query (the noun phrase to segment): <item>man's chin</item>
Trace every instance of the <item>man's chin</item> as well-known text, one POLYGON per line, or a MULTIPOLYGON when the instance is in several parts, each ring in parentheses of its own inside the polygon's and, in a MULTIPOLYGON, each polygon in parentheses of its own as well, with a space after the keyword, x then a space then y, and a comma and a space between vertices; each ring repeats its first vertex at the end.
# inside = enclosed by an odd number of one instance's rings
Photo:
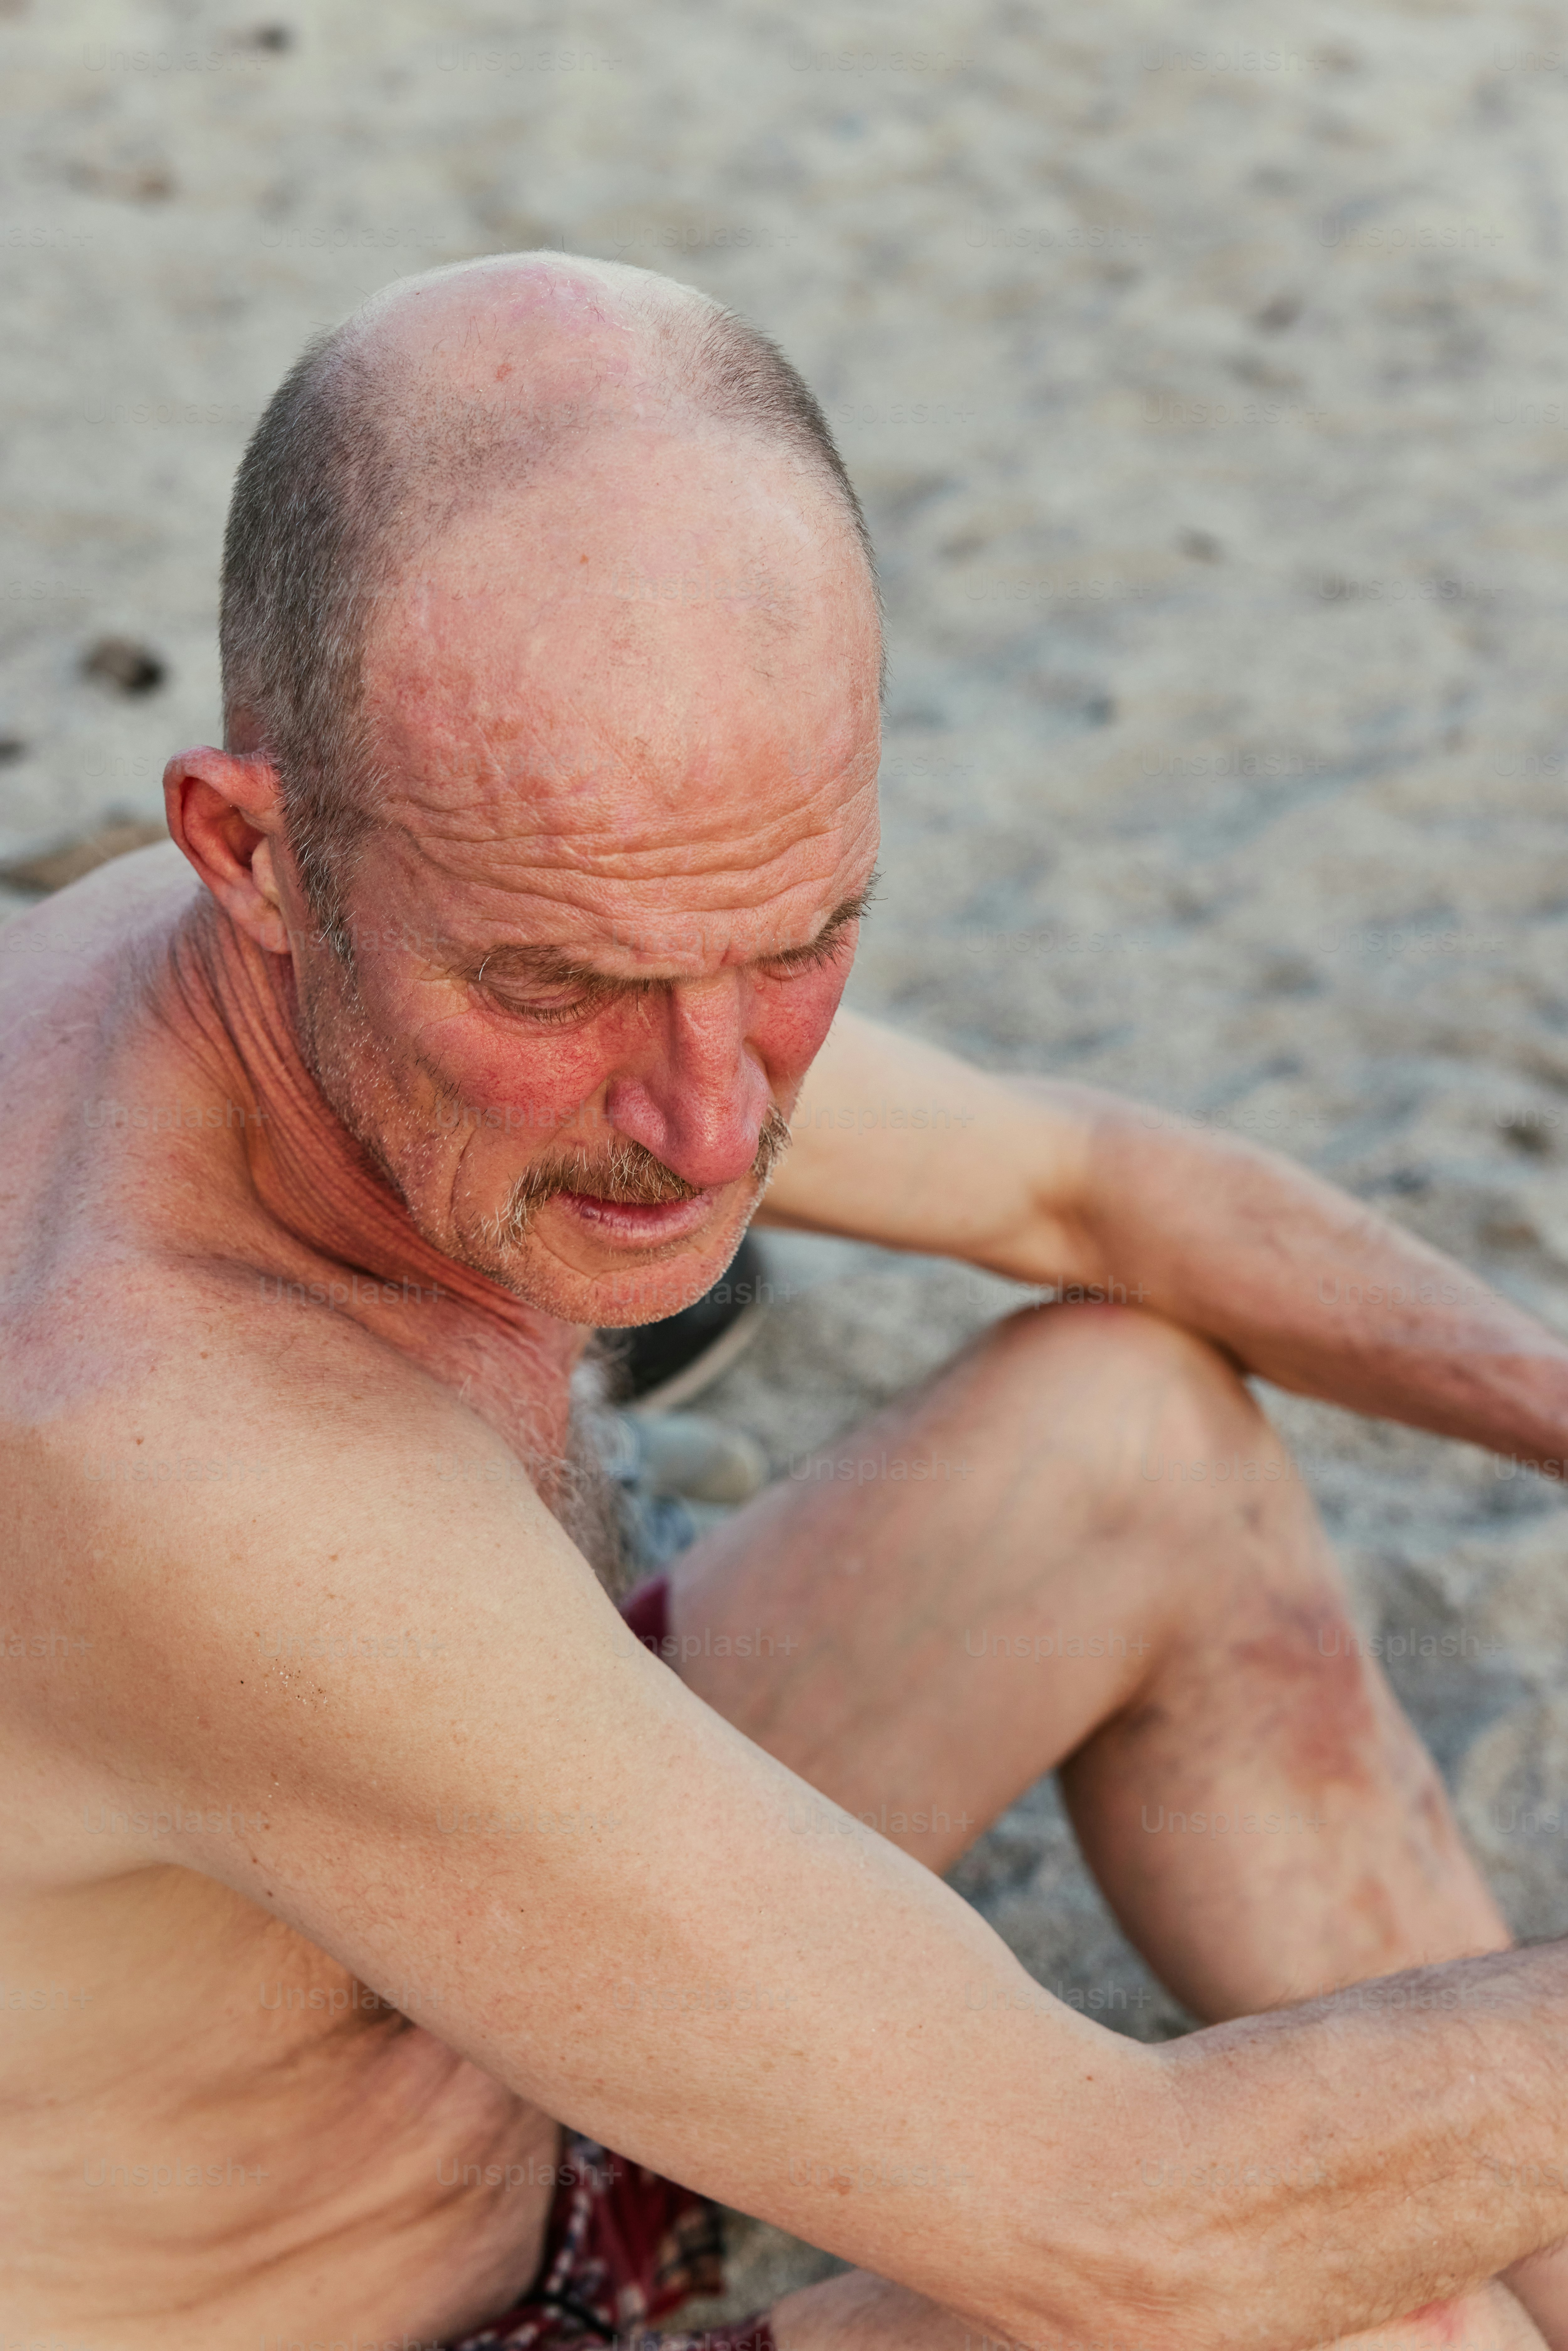
POLYGON ((660 1321, 695 1302, 718 1280, 735 1256, 761 1194, 748 1187, 745 1198, 734 1204, 711 1194, 661 1212, 559 1195, 540 1207, 523 1239, 503 1249, 482 1245, 460 1251, 464 1262, 499 1283, 525 1302, 564 1322, 601 1328, 632 1328, 660 1321))

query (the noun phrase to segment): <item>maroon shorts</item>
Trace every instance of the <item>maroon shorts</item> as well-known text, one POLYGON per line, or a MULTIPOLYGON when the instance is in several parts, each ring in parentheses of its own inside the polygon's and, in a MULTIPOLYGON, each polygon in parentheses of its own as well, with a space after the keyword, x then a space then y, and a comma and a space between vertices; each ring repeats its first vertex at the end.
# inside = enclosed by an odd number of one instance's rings
POLYGON ((625 1622, 642 1642, 657 1656, 668 1634, 668 1578, 662 1573, 642 1583, 621 1603, 621 1612, 625 1622))
MULTIPOLYGON (((776 2351, 769 2320, 760 2314, 711 2334, 654 2335, 657 2322, 694 2296, 717 2294, 724 2287, 722 2220, 718 2210, 700 2196, 575 2134, 567 2133, 539 2271, 524 2299, 453 2347, 451 2351, 594 2351, 605 2343, 658 2345, 660 2351, 776 2351)), ((623 1604, 622 1614, 637 1635, 657 1654, 666 1629, 667 1584, 662 1575, 638 1588, 623 1604)))

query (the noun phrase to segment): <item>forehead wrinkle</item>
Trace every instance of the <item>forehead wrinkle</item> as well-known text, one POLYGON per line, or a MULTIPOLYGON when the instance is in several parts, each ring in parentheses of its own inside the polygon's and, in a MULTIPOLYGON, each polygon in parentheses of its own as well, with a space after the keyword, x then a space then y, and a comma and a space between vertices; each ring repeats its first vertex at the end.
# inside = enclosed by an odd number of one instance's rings
POLYGON ((419 861, 466 893, 489 888, 507 896, 521 892, 554 897, 549 883, 576 884, 588 892, 668 907, 672 885, 683 885, 681 909, 696 913, 709 901, 730 907, 761 904, 781 893, 774 871, 784 859, 810 857, 815 848, 828 850, 835 865, 862 835, 864 827, 819 823, 747 855, 745 845, 725 841, 723 856, 705 862, 690 852, 673 856, 669 843, 659 843, 640 853, 593 854, 591 848, 557 844, 557 854, 540 856, 538 843, 504 844, 519 853, 498 862, 487 858, 485 870, 472 873, 413 841, 419 861))
POLYGON ((718 705, 695 692, 677 699, 666 691, 662 706, 618 709, 602 669, 567 693, 557 683, 549 698, 517 694, 509 709, 480 699, 457 677, 446 715, 421 729, 403 714, 404 753, 395 790, 428 804, 433 813, 463 796, 472 804, 504 797, 577 805, 630 791, 676 796, 688 810, 694 789, 730 789, 737 769, 788 771, 789 780, 799 784, 820 758, 824 769, 819 789, 832 789, 862 762, 871 768, 879 732, 874 706, 848 695, 795 714, 795 726, 785 733, 789 714, 776 687, 718 705), (813 733, 821 749, 810 754, 813 733))
POLYGON ((522 858, 534 870, 601 871, 606 879, 632 881, 712 873, 700 852, 715 847, 747 871, 794 846, 841 829, 859 799, 872 796, 869 782, 843 790, 844 769, 789 799, 786 806, 766 810, 736 807, 733 799, 697 815, 678 783, 658 795, 663 806, 647 807, 647 794, 626 794, 601 809, 578 798, 550 805, 534 795, 522 811, 499 790, 455 805, 445 798, 426 800, 404 790, 415 811, 408 816, 389 810, 382 823, 421 858, 439 863, 439 849, 481 852, 507 862, 522 858), (507 818, 523 812, 530 820, 524 831, 503 829, 507 818), (659 873, 646 877, 640 870, 651 860, 659 861, 659 873))
POLYGON ((487 945, 496 946, 495 931, 521 924, 535 931, 549 922, 608 926, 611 931, 649 924, 691 924, 757 914, 806 893, 819 897, 862 847, 864 835, 834 845, 831 858, 812 858, 810 871, 781 876, 773 859, 763 869, 753 865, 718 869, 685 879, 702 886, 685 889, 673 904, 669 873, 619 877, 571 868, 526 868, 517 876, 517 888, 486 876, 461 888, 461 904, 441 917, 443 933, 491 934, 487 945))
POLYGON ((785 906, 808 893, 821 900, 836 878, 874 850, 874 828, 862 820, 841 827, 817 828, 803 840, 788 840, 760 866, 755 860, 673 877, 665 865, 644 874, 612 874, 570 862, 540 862, 538 856, 469 873, 400 824, 394 853, 418 870, 434 870, 437 886, 428 903, 442 936, 456 944, 466 938, 477 955, 502 944, 497 934, 523 928, 534 936, 514 943, 531 946, 558 923, 570 932, 602 925, 612 935, 628 927, 734 919, 785 906), (672 882, 682 884, 672 905, 672 882))

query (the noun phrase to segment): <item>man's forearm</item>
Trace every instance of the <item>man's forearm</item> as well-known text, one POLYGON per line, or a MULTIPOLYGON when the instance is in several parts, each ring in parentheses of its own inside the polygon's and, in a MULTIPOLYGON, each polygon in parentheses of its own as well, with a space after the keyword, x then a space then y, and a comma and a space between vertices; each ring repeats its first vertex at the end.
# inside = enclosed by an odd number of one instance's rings
POLYGON ((1330 2339, 1462 2293, 1568 2233, 1568 1947, 1562 1944, 1414 1972, 1293 2010, 1209 2029, 1164 2052, 1183 2127, 1167 2158, 1145 2157, 1125 2214, 1142 2243, 1169 2246, 1166 2307, 1177 2323, 1148 2329, 1147 2341, 1276 2350, 1330 2339))
POLYGON ((1092 1123, 1082 1217, 1089 1251, 1112 1295, 1127 1295, 1225 1345, 1246 1368, 1285 1388, 1489 1447, 1563 1474, 1568 1449, 1568 1344, 1458 1264, 1301 1169, 1242 1142, 1176 1132, 1129 1103, 1082 1093, 1079 1109, 1092 1123))
POLYGON ((990 2207, 980 2224, 999 2246, 988 2304, 960 2286, 943 2303, 858 2272, 784 2297, 772 2317, 781 2351, 970 2351, 986 2342, 1051 2351, 1305 2351, 1381 2331, 1379 2351, 1517 2351, 1536 2339, 1487 2281, 1568 2231, 1568 1943, 1393 1976, 1301 2007, 1212 2027, 1159 2051, 1160 2090, 1096 2137, 1065 2176, 1023 2188, 1029 2139, 1002 2134, 990 2207), (997 2207, 1017 2212, 999 2241, 991 2231, 997 2207))
MULTIPOLYGON (((979 2340, 1058 2351, 1309 2351, 1424 2313, 1432 2323, 1395 2333, 1385 2351, 1518 2351, 1527 2328, 1490 2330, 1480 2290, 1501 2272, 1568 2230, 1568 1946, 1559 1945, 1414 1971, 1299 2008, 1209 2029, 1147 2055, 1155 2071, 1141 2090, 1124 2080, 1120 2109, 1082 2141, 1069 2165, 1036 2171, 1030 2127, 999 2112, 969 2234, 988 2245, 988 2262, 944 2278, 922 2254, 917 2285, 852 2274, 786 2297, 774 2315, 781 2351, 974 2351, 979 2340)), ((1116 2077, 1109 2053, 1073 2061, 1083 2103, 1092 2105, 1116 2077)), ((1037 2104, 1061 2118, 1059 2063, 1037 2104)))

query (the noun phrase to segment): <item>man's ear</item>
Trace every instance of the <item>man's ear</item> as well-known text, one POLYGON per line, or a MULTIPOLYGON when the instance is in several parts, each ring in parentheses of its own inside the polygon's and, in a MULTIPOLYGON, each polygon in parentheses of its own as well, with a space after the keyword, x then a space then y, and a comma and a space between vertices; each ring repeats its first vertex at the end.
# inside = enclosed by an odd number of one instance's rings
POLYGON ((282 840, 283 798, 277 772, 262 751, 239 754, 202 747, 178 755, 166 765, 163 780, 167 822, 172 837, 221 905, 256 944, 273 954, 289 954, 290 940, 275 844, 282 840))

